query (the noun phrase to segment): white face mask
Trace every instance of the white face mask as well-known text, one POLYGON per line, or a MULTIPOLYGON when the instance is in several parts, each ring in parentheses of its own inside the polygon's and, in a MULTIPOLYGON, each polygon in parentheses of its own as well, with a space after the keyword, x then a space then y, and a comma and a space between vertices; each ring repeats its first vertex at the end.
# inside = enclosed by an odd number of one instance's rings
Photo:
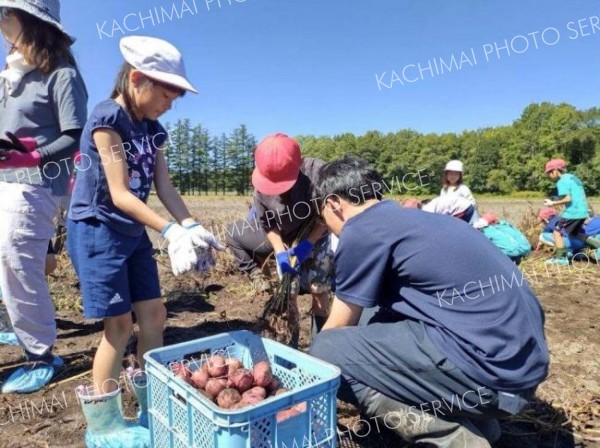
POLYGON ((16 51, 6 57, 6 60, 8 67, 0 73, 0 78, 3 78, 7 85, 9 95, 16 89, 17 89, 24 76, 35 69, 35 66, 28 63, 20 52, 16 51))

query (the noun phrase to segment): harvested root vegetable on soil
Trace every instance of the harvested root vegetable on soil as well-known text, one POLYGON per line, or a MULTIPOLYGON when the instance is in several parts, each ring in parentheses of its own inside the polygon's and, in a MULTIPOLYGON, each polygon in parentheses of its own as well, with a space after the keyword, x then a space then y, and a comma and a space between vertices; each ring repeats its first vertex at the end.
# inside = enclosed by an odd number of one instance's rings
POLYGON ((173 362, 175 363, 170 364, 170 368, 173 373, 176 377, 180 378, 188 382, 191 376, 191 372, 188 368, 184 363, 177 362, 173 362))
POLYGON ((217 355, 212 355, 208 362, 208 372, 211 377, 222 377, 228 373, 228 367, 225 358, 221 356, 217 355))
POLYGON ((227 380, 223 378, 212 378, 208 380, 205 390, 208 394, 213 398, 217 397, 221 391, 227 388, 227 380))
POLYGON ((273 393, 276 391, 280 388, 280 382, 278 378, 274 376, 273 376, 270 383, 266 386, 266 388, 269 393, 273 393))
POLYGON ((289 391, 289 389, 285 388, 282 387, 282 388, 277 389, 274 394, 274 396, 276 396, 278 395, 289 391))
POLYGON ((230 375, 235 371, 241 368, 243 368, 243 364, 242 363, 239 359, 235 358, 227 358, 226 360, 226 364, 228 367, 228 372, 226 372, 230 375))
POLYGON ((205 388, 210 377, 207 371, 200 368, 193 372, 191 375, 190 381, 196 388, 203 389, 205 388))
POLYGON ((221 407, 226 409, 230 409, 234 405, 241 401, 242 399, 241 395, 236 389, 232 388, 227 388, 220 392, 217 398, 217 404, 221 407))
POLYGON ((270 384, 273 378, 271 369, 270 365, 268 361, 262 361, 257 363, 254 367, 253 371, 253 375, 254 381, 257 386, 266 387, 270 384))
POLYGON ((254 379, 252 373, 248 370, 243 368, 235 371, 229 376, 228 385, 229 387, 233 387, 242 393, 252 388, 254 384, 254 379))
POLYGON ((243 397, 255 395, 255 396, 259 396, 264 399, 267 395, 267 391, 264 388, 259 386, 256 386, 244 392, 242 396, 243 397))

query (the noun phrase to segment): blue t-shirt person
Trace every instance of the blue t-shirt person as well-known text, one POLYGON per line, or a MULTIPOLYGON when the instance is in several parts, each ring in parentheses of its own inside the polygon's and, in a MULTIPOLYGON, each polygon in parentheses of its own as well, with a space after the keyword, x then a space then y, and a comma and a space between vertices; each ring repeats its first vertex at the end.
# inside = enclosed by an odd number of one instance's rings
POLYGON ((517 267, 483 235, 463 222, 449 217, 401 207, 389 200, 374 205, 347 221, 341 233, 335 258, 337 294, 338 299, 366 308, 377 306, 392 309, 408 318, 424 322, 429 336, 439 351, 444 354, 466 375, 495 390, 516 391, 536 386, 547 376, 549 360, 548 350, 543 331, 544 315, 537 299, 517 267))
POLYGON ((571 201, 567 203, 564 210, 560 216, 564 219, 585 219, 589 217, 588 206, 584 188, 580 179, 569 173, 563 173, 557 183, 558 196, 563 197, 569 194, 571 201))
POLYGON ((77 173, 78 181, 72 195, 69 218, 76 221, 94 217, 122 235, 137 237, 144 233, 144 226, 115 207, 111 198, 100 155, 93 140, 93 132, 98 129, 110 129, 118 133, 122 140, 127 162, 130 191, 141 201, 146 202, 149 196, 152 185, 156 151, 165 143, 168 135, 159 122, 145 119, 142 121, 132 120, 121 106, 111 98, 97 105, 87 122, 81 138, 81 162, 77 173))

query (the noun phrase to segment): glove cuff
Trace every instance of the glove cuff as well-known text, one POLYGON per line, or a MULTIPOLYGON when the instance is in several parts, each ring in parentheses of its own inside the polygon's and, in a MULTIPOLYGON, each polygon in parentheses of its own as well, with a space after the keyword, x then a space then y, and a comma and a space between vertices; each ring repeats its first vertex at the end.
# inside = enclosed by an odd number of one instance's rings
POLYGON ((172 226, 176 224, 175 222, 171 221, 164 227, 160 233, 160 234, 162 237, 166 237, 166 235, 169 230, 172 226))
POLYGON ((192 222, 191 224, 188 224, 182 227, 186 228, 184 229, 190 229, 195 227, 200 226, 200 223, 196 222, 192 222))

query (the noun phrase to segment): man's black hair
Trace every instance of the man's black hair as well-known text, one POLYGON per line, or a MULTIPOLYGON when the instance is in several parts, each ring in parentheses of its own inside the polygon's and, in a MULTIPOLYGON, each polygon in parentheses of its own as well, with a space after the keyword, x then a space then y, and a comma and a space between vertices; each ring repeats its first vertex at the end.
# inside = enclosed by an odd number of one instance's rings
POLYGON ((315 196, 318 200, 319 207, 322 207, 324 201, 329 197, 338 197, 347 201, 355 205, 359 205, 371 199, 382 199, 384 186, 381 175, 364 160, 355 156, 347 156, 330 162, 322 166, 317 177, 314 187, 315 196))

